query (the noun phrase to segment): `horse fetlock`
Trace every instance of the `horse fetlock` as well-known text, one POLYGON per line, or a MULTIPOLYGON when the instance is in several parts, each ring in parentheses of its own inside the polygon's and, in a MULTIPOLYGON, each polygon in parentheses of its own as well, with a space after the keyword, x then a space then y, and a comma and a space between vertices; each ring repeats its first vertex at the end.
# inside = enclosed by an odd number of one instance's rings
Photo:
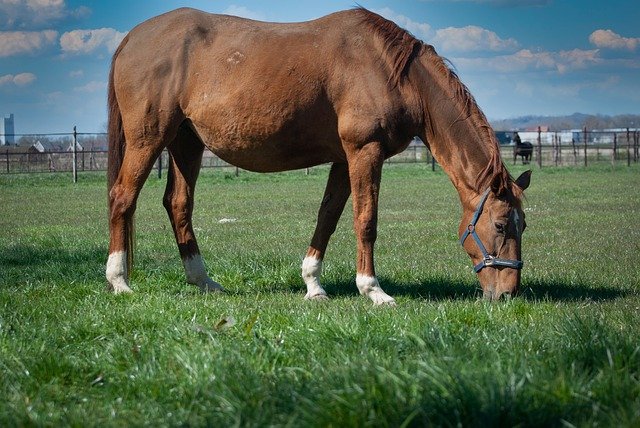
POLYGON ((115 251, 109 255, 107 262, 106 272, 105 272, 108 283, 108 289, 112 291, 116 294, 132 292, 127 283, 127 253, 124 251, 115 251))
POLYGON ((322 260, 308 256, 304 258, 301 269, 302 270, 301 275, 307 288, 307 292, 304 299, 311 300, 324 300, 328 299, 326 291, 322 287, 319 280, 322 270, 322 260))

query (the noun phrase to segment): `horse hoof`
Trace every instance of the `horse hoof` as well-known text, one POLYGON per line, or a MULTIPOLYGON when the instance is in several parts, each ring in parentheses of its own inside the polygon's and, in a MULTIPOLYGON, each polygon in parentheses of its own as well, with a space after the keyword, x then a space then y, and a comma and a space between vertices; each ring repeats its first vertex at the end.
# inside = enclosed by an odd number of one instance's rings
POLYGON ((225 292, 225 289, 218 283, 210 279, 209 279, 203 284, 199 284, 198 286, 203 293, 225 292))
POLYGON ((305 300, 318 301, 327 301, 330 299, 329 298, 326 294, 322 293, 311 295, 308 292, 304 297, 305 300))
POLYGON ((116 295, 121 294, 126 294, 133 293, 133 289, 132 291, 126 284, 108 284, 106 289, 116 295))
POLYGON ((393 307, 397 306, 395 301, 393 298, 382 291, 373 291, 368 294, 368 296, 373 302, 375 306, 388 306, 393 307))

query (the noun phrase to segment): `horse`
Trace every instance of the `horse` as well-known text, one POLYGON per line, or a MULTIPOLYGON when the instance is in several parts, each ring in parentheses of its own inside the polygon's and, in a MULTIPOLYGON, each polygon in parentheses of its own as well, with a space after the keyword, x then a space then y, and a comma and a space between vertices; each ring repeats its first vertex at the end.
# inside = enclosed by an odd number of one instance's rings
POLYGON ((324 300, 328 296, 319 279, 327 246, 350 195, 352 199, 357 247, 355 280, 358 291, 378 305, 395 305, 395 300, 381 288, 374 266, 374 245, 377 235, 378 199, 384 160, 404 150, 416 135, 427 145, 458 191, 463 212, 458 234, 475 267, 485 297, 493 299, 518 290, 521 272, 521 241, 525 218, 521 200, 530 180, 530 170, 513 180, 502 161, 496 136, 471 94, 433 48, 390 21, 363 8, 341 11, 304 23, 269 23, 181 8, 143 22, 128 33, 113 55, 108 86, 108 168, 109 252, 105 270, 109 288, 116 293, 131 292, 129 279, 133 250, 133 221, 138 195, 157 158, 166 147, 171 158, 163 201, 171 223, 188 283, 197 285, 203 291, 223 291, 223 287, 209 277, 197 243, 192 220, 195 187, 205 147, 226 162, 247 170, 264 173, 305 168, 327 163, 331 165, 313 236, 302 262, 301 275, 306 287, 305 299, 324 300))
POLYGON ((521 156, 522 161, 522 165, 529 164, 532 156, 533 150, 533 145, 528 141, 526 141, 519 143, 516 141, 514 148, 514 165, 516 164, 517 156, 521 156))

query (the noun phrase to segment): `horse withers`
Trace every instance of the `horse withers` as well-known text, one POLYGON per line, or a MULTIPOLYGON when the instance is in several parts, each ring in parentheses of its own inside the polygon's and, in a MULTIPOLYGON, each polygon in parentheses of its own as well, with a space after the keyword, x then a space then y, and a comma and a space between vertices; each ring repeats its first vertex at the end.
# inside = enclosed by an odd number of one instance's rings
POLYGON ((171 156, 164 200, 188 281, 209 292, 223 289, 207 273, 192 225, 193 198, 204 147, 229 163, 250 171, 271 172, 304 168, 325 163, 332 164, 311 243, 302 262, 302 278, 307 287, 306 299, 325 299, 327 294, 319 281, 327 245, 350 194, 352 198, 357 245, 356 286, 376 304, 394 304, 394 299, 383 291, 376 277, 373 254, 377 231, 378 194, 384 160, 404 150, 415 135, 424 141, 456 187, 464 211, 459 232, 462 244, 475 265, 485 296, 495 298, 518 289, 522 264, 520 250, 524 219, 521 203, 522 193, 529 185, 529 171, 514 181, 503 164, 495 135, 470 93, 434 50, 392 22, 362 8, 335 13, 313 21, 287 24, 267 23, 183 8, 148 20, 131 30, 114 53, 109 80, 109 156, 108 177, 110 242, 106 273, 110 288, 117 293, 130 291, 128 277, 133 249, 133 218, 139 193, 157 157, 166 148, 171 156))

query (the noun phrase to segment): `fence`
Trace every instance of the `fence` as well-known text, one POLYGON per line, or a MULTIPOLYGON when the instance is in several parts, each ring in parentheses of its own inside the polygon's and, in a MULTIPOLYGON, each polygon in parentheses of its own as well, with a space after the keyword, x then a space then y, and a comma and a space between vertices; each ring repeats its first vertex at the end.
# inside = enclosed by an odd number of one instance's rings
MULTIPOLYGON (((527 133, 529 138, 522 138, 523 142, 528 139, 533 146, 532 158, 531 162, 539 167, 548 166, 588 165, 595 164, 609 163, 612 165, 637 163, 640 158, 640 131, 636 129, 622 129, 602 131, 590 131, 585 128, 577 131, 540 132, 527 133)), ((514 152, 515 146, 501 146, 503 160, 507 163, 521 162, 521 158, 515 159, 514 152)), ((526 133, 520 132, 521 137, 526 133)))
MULTIPOLYGON (((105 171, 107 167, 107 142, 105 133, 74 133, 19 135, 18 146, 0 148, 0 174, 51 172, 73 172, 75 181, 78 172, 93 171, 105 171)), ((532 164, 541 168, 551 166, 588 165, 608 163, 613 165, 637 163, 640 158, 639 154, 640 132, 636 130, 588 131, 584 129, 577 131, 520 133, 523 141, 528 140, 533 144, 532 164)), ((411 145, 403 152, 389 159, 387 163, 430 163, 435 169, 435 162, 426 146, 420 143, 411 145)), ((237 168, 227 163, 210 152, 206 150, 202 162, 202 168, 229 168, 239 172, 237 168)), ((520 158, 514 161, 514 145, 501 145, 503 161, 508 164, 521 162, 520 158)), ((168 164, 168 155, 165 150, 154 166, 158 176, 162 175, 168 164)))

